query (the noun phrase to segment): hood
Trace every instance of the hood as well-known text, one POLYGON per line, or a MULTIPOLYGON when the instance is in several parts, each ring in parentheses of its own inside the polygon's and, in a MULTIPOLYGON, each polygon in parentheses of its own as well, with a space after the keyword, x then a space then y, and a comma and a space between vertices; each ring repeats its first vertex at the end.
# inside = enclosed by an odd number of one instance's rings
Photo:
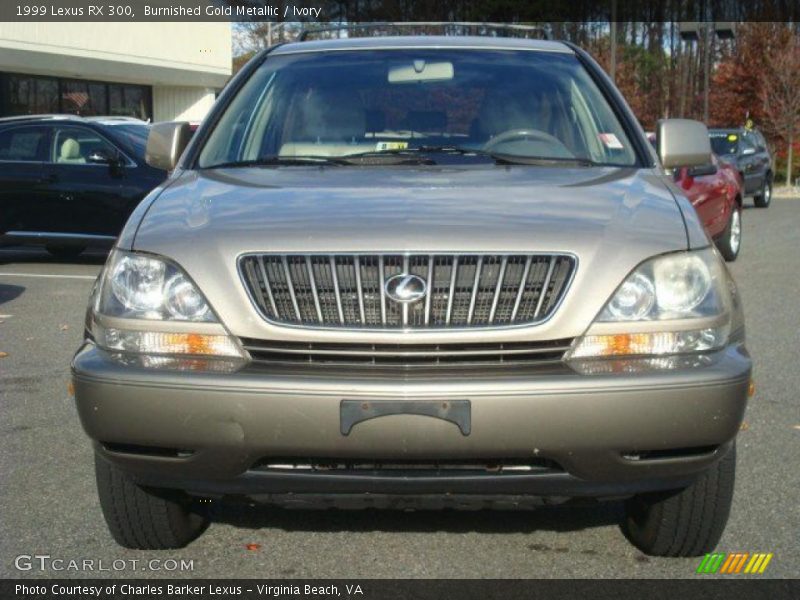
POLYGON ((157 198, 139 226, 134 246, 151 251, 163 251, 212 243, 236 254, 251 251, 305 252, 322 251, 392 251, 569 250, 579 254, 602 243, 641 248, 651 253, 686 247, 686 232, 673 196, 650 171, 614 168, 571 169, 491 166, 484 168, 371 168, 311 167, 226 169, 187 172, 157 198))
MULTIPOLYGON (((629 271, 649 256, 687 248, 687 230, 674 196, 652 170, 621 168, 554 168, 488 165, 476 167, 299 167, 222 169, 184 172, 160 194, 143 217, 133 242, 133 248, 168 256, 182 265, 203 289, 219 286, 217 266, 228 271, 236 280, 236 258, 247 252, 311 253, 316 252, 570 252, 579 259, 573 289, 584 284, 593 301, 585 303, 592 318, 629 271), (589 273, 601 267, 609 276, 588 278, 589 273)), ((230 298, 210 299, 217 312, 240 310, 230 298)))

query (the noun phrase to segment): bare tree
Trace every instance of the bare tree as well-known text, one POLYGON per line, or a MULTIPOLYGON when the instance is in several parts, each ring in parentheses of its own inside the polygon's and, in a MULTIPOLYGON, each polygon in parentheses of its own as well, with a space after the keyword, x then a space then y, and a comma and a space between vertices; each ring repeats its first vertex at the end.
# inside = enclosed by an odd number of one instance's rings
POLYGON ((233 34, 234 54, 241 54, 257 51, 279 42, 290 41, 296 39, 303 28, 303 24, 299 22, 293 22, 283 21, 279 22, 257 21, 241 22, 234 25, 233 34))
POLYGON ((779 137, 787 142, 787 185, 791 185, 791 178, 793 163, 793 148, 794 140, 800 132, 800 43, 796 36, 791 38, 785 49, 777 54, 773 61, 768 74, 764 80, 763 91, 764 115, 768 129, 774 136, 779 137))

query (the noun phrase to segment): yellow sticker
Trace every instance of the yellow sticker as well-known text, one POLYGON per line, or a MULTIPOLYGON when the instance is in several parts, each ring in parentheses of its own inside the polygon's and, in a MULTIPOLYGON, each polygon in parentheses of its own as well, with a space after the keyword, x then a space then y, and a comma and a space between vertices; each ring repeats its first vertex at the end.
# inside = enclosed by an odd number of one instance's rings
POLYGON ((376 146, 376 150, 380 151, 389 150, 403 150, 408 148, 408 142, 402 141, 397 141, 393 142, 378 142, 376 146))
POLYGON ((729 142, 730 141, 733 142, 737 140, 738 139, 738 135, 734 134, 729 134, 727 138, 729 142))

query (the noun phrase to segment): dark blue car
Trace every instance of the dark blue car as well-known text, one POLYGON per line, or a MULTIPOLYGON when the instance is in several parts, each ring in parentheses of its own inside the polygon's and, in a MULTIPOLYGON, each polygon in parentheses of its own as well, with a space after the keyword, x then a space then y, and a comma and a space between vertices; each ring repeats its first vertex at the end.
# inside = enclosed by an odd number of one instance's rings
POLYGON ((112 246, 129 215, 144 196, 166 178, 168 172, 150 167, 145 161, 145 147, 150 125, 140 120, 126 117, 97 117, 87 118, 65 115, 41 115, 0 119, 0 245, 43 243, 51 254, 64 257, 77 255, 89 245, 112 246))
POLYGON ((742 178, 744 195, 753 195, 755 207, 764 208, 769 206, 771 200, 774 174, 771 155, 763 135, 757 129, 739 128, 710 129, 709 134, 713 152, 734 166, 739 172, 742 178))

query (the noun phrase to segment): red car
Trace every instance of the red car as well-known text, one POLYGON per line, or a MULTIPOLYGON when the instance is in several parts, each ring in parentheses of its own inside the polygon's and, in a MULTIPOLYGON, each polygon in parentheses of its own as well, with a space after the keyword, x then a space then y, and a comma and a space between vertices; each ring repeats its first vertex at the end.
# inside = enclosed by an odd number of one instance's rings
MULTIPOLYGON (((692 203, 708 233, 725 259, 730 262, 736 260, 741 246, 742 230, 741 220, 743 180, 736 167, 712 153, 712 164, 701 167, 673 169, 673 177, 676 184, 692 203)), ((655 145, 655 134, 648 133, 648 139, 655 145)))
POLYGON ((742 179, 736 168, 712 154, 712 165, 701 167, 675 169, 673 176, 676 184, 691 201, 703 223, 706 230, 716 244, 726 261, 734 261, 740 251, 742 232, 741 220, 742 204, 742 179))

